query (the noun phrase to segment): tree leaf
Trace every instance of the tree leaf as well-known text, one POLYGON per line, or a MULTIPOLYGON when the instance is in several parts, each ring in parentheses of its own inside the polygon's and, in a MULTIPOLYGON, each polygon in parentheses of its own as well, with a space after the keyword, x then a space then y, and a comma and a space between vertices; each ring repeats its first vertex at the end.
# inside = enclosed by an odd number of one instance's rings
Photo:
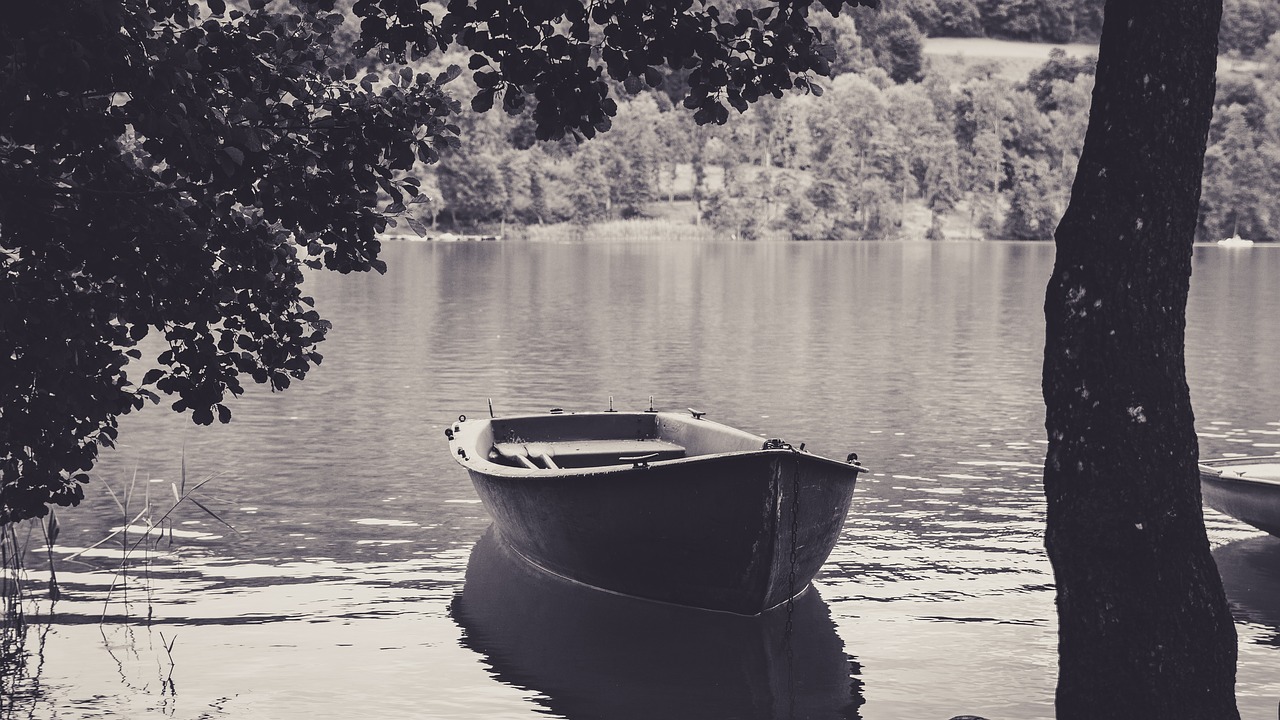
POLYGON ((461 67, 455 64, 451 64, 445 70, 436 76, 436 83, 439 85, 447 84, 460 76, 462 71, 461 67))
POLYGON ((485 112, 492 108, 494 97, 494 91, 491 89, 481 90, 472 100, 471 105, 472 109, 477 112, 485 112))

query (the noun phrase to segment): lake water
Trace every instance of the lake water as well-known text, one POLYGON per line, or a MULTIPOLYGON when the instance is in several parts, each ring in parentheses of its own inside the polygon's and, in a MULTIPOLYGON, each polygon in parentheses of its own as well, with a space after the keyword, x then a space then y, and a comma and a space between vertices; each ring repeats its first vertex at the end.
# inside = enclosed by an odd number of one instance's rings
MULTIPOLYGON (((58 513, 63 528, 54 553, 63 599, 28 601, 27 662, 20 677, 5 677, 6 711, 15 717, 328 718, 945 718, 964 713, 1017 720, 1052 717, 1056 638, 1051 570, 1042 548, 1043 410, 1039 387, 1043 290, 1054 258, 1051 245, 991 243, 670 244, 388 243, 386 276, 315 275, 308 283, 333 326, 322 366, 283 394, 256 388, 233 403, 233 424, 202 429, 159 407, 125 418, 119 451, 105 453, 83 507, 58 513), (663 610, 550 583, 508 562, 484 535, 489 522, 464 472, 448 456, 443 430, 457 415, 532 411, 606 409, 611 395, 617 408, 699 408, 720 421, 838 457, 855 450, 874 472, 860 480, 841 542, 796 613, 791 648, 779 650, 782 625, 663 610), (141 513, 158 520, 170 507, 185 466, 186 488, 212 476, 195 497, 236 531, 186 501, 169 514, 163 539, 130 533, 90 547, 141 513), (123 541, 134 567, 119 572, 123 541)), ((1195 248, 1187 360, 1203 455, 1280 452, 1280 248, 1195 248)), ((1280 542, 1209 511, 1206 518, 1239 622, 1239 703, 1246 718, 1274 718, 1280 694, 1280 542)), ((23 527, 32 584, 44 586, 41 532, 23 527)))

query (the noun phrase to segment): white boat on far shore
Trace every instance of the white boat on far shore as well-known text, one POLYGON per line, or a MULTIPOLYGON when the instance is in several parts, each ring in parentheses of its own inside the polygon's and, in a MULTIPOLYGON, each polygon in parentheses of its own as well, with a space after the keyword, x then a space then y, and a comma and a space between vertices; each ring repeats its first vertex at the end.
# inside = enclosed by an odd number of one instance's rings
POLYGON ((1217 245, 1224 247, 1248 247, 1254 245, 1254 241, 1242 238, 1238 235, 1234 235, 1228 238, 1217 241, 1217 245))

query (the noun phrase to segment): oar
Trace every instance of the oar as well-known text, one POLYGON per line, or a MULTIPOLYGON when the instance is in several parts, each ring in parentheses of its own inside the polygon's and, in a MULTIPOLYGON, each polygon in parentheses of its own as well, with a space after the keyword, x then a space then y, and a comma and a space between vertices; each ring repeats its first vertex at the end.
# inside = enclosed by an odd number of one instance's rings
POLYGON ((541 461, 547 469, 560 469, 553 459, 554 450, 551 446, 544 444, 526 444, 525 449, 529 456, 541 461))
POLYGON ((520 446, 517 451, 503 444, 499 444, 494 447, 503 458, 515 460, 528 469, 539 469, 537 465, 529 458, 526 447, 520 446))

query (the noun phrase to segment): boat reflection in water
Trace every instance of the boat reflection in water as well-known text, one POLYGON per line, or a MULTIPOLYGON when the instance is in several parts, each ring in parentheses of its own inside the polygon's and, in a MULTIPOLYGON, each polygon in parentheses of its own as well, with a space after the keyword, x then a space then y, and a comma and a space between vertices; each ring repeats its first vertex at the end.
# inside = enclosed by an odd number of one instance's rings
POLYGON ((1271 631, 1262 643, 1280 647, 1280 539, 1268 536, 1260 536, 1231 543, 1214 550, 1213 554, 1223 581, 1224 587, 1237 619, 1263 626, 1271 631))
POLYGON ((540 693, 539 701, 556 714, 569 718, 645 719, 706 718, 858 718, 862 700, 858 662, 846 655, 827 606, 812 586, 792 603, 790 632, 786 607, 753 618, 663 604, 603 592, 544 573, 515 555, 491 527, 472 549, 463 589, 454 599, 450 612, 464 631, 462 644, 485 657, 497 680, 540 693))

